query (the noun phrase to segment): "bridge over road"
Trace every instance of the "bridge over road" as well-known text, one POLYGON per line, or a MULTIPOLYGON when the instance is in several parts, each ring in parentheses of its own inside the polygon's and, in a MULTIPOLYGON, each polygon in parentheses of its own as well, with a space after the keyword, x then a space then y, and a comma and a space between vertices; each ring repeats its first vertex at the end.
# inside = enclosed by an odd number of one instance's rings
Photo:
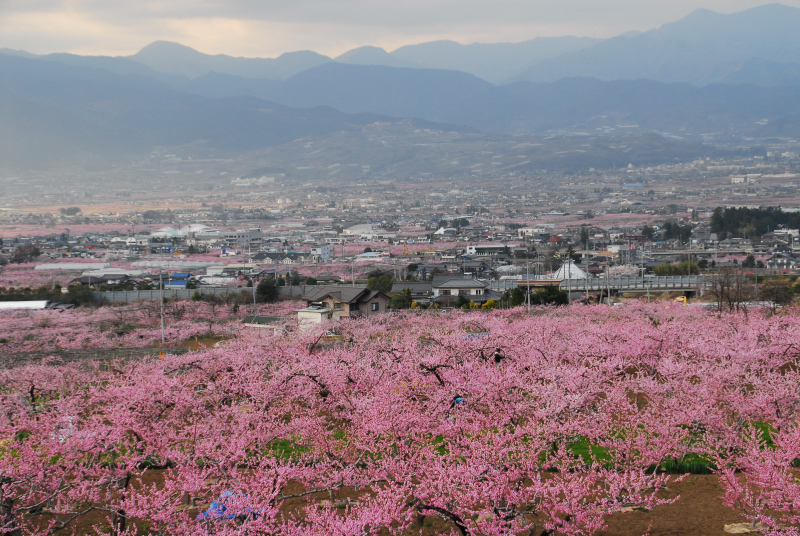
POLYGON ((704 276, 680 276, 650 277, 646 276, 635 278, 605 278, 601 277, 577 280, 561 281, 560 286, 561 290, 568 290, 572 292, 596 292, 616 294, 618 293, 655 292, 698 292, 704 288, 708 278, 704 276))
POLYGON ((558 285, 561 289, 576 293, 599 293, 604 295, 626 293, 671 292, 699 292, 703 290, 709 281, 709 276, 668 276, 664 277, 646 276, 645 277, 617 278, 608 278, 602 277, 583 279, 561 280, 548 280, 544 279, 503 281, 490 283, 490 288, 501 291, 508 290, 518 287, 540 288, 549 285, 558 285))

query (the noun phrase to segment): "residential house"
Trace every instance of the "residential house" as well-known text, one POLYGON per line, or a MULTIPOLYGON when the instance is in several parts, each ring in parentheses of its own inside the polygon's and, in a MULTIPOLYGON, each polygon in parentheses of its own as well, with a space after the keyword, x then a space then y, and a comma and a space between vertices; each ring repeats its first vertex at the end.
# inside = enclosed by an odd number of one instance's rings
POLYGON ((261 252, 253 257, 253 261, 257 262, 261 262, 265 264, 272 264, 291 265, 304 263, 306 259, 303 255, 296 252, 290 252, 286 253, 280 252, 261 252))
POLYGON ((475 303, 483 303, 491 299, 498 299, 500 295, 488 290, 489 284, 470 277, 463 276, 441 275, 436 274, 432 282, 433 302, 446 306, 453 306, 460 296, 475 303))
POLYGON ((445 267, 449 273, 459 273, 467 275, 472 275, 480 279, 493 278, 495 274, 494 271, 488 263, 480 260, 456 260, 458 261, 444 262, 445 267))
POLYGON ((317 284, 322 285, 333 284, 337 284, 341 282, 341 278, 339 276, 331 275, 321 275, 315 277, 317 284))
POLYGON ((386 312, 389 297, 381 292, 365 288, 331 285, 316 288, 301 298, 310 305, 320 305, 333 311, 337 317, 353 317, 370 316, 386 312))
POLYGON ((800 260, 792 254, 787 252, 781 252, 775 254, 766 260, 766 266, 780 270, 795 270, 800 264, 800 260))
POLYGON ((466 255, 472 257, 482 257, 495 255, 510 251, 507 245, 500 244, 498 245, 468 245, 466 251, 466 255))

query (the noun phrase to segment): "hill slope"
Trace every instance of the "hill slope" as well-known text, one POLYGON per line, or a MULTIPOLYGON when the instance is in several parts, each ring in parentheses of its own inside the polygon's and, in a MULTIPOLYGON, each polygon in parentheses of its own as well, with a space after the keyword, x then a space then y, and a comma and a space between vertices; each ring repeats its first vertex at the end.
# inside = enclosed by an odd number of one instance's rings
POLYGON ((644 80, 603 81, 585 78, 574 78, 539 84, 523 82, 498 87, 463 72, 420 69, 403 69, 380 66, 362 66, 331 63, 302 72, 284 82, 258 81, 215 75, 187 82, 183 89, 210 97, 250 95, 294 107, 329 106, 350 113, 370 112, 399 117, 413 117, 439 122, 464 125, 486 132, 513 134, 533 134, 564 130, 666 132, 690 138, 709 132, 716 132, 732 136, 755 135, 760 127, 758 121, 772 122, 800 112, 800 86, 762 87, 739 85, 717 84, 698 89, 688 84, 668 84, 644 80))
POLYGON ((25 58, 0 54, 0 70, 5 74, 0 81, 0 153, 5 169, 32 169, 45 168, 65 162, 78 163, 95 160, 114 161, 123 158, 136 158, 158 147, 171 147, 193 144, 202 146, 207 155, 240 153, 287 142, 300 137, 353 129, 387 118, 373 114, 346 114, 327 107, 296 109, 246 96, 213 99, 181 92, 149 78, 133 75, 123 76, 101 70, 66 65, 59 62, 25 58))

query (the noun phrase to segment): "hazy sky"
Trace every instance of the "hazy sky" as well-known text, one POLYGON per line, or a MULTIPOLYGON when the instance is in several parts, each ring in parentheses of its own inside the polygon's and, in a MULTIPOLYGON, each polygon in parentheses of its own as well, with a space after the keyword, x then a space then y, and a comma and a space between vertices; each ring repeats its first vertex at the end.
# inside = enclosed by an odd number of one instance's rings
MULTIPOLYGON (((357 46, 374 45, 391 50, 403 45, 438 39, 452 39, 463 43, 520 41, 540 36, 570 35, 608 37, 632 30, 647 30, 681 18, 701 7, 728 14, 768 2, 754 0, 0 0, 0 46, 42 53, 65 51, 82 54, 128 55, 155 40, 177 41, 207 53, 223 53, 231 55, 273 57, 287 51, 309 49, 334 56, 357 46)), ((800 8, 800 0, 783 0, 784 4, 800 8)))

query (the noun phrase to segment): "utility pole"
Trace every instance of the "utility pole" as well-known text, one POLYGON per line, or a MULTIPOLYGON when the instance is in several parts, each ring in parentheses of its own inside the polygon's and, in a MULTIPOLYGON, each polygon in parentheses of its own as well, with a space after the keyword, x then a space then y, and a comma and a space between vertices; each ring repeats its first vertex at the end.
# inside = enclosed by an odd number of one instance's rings
POLYGON ((530 313, 530 264, 529 259, 526 259, 527 278, 526 279, 526 307, 527 313, 530 313))
POLYGON ((691 238, 689 239, 688 250, 688 257, 687 270, 687 274, 690 278, 691 275, 692 269, 691 263, 692 265, 691 258, 692 260, 691 251, 691 238))
POLYGON ((589 285, 590 281, 589 276, 591 275, 588 271, 588 258, 587 260, 587 277, 584 281, 585 291, 585 304, 589 305, 589 285))
POLYGON ((755 299, 758 299, 758 263, 757 259, 754 263, 755 281, 755 299))
POLYGON ((159 278, 161 311, 161 331, 162 347, 165 343, 165 331, 164 308, 163 285, 162 272, 159 268, 159 278))
POLYGON ((570 304, 571 300, 571 270, 572 258, 568 256, 567 263, 568 270, 567 271, 567 277, 568 297, 568 305, 570 304))

